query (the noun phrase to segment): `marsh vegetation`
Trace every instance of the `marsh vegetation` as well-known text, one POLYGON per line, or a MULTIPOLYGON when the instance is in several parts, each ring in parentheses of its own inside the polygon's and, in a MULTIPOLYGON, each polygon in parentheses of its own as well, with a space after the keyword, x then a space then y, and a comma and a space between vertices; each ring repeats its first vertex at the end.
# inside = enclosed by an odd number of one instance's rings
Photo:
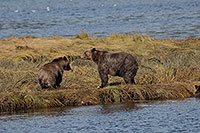
POLYGON ((126 34, 114 34, 111 36, 103 38, 92 38, 84 32, 83 33, 72 38, 66 38, 58 36, 45 38, 40 38, 29 36, 19 38, 13 37, 6 39, 0 40, 0 111, 13 111, 23 109, 29 109, 49 107, 83 105, 106 104, 124 102, 143 102, 146 100, 155 100, 178 99, 194 96, 195 90, 195 85, 200 79, 200 38, 190 38, 183 40, 172 40, 174 39, 158 40, 148 36, 143 36, 139 34, 132 35, 126 34), (132 54, 136 59, 139 65, 139 69, 135 78, 136 85, 126 85, 122 78, 109 76, 108 86, 102 89, 98 89, 97 87, 101 82, 98 73, 96 64, 91 61, 78 59, 85 49, 91 48, 92 47, 102 50, 106 50, 110 52, 118 52, 123 51, 132 54), (38 83, 37 70, 44 64, 59 56, 69 56, 70 61, 71 71, 64 71, 63 80, 59 89, 41 89, 38 83))

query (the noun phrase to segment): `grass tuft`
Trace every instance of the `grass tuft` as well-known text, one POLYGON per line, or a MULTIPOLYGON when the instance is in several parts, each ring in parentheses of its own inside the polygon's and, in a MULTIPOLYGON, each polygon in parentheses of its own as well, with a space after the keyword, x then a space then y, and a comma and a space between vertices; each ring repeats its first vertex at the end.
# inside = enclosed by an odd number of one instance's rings
POLYGON ((83 29, 81 32, 81 34, 79 34, 75 35, 75 39, 87 40, 91 38, 90 37, 83 29))

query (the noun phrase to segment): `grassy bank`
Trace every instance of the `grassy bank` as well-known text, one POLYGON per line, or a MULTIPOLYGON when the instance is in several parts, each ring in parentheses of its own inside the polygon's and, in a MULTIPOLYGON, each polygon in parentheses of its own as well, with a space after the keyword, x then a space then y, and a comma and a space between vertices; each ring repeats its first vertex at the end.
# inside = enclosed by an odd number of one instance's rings
POLYGON ((20 38, 12 37, 8 39, 0 40, 0 112, 5 111, 13 111, 23 109, 28 109, 63 106, 70 105, 85 105, 104 104, 124 102, 142 102, 146 100, 155 100, 178 99, 194 96, 195 90, 195 85, 200 79, 200 38, 190 38, 183 40, 172 40, 174 39, 160 40, 154 39, 148 36, 134 35, 123 35, 115 34, 109 37, 103 38, 91 38, 85 32, 73 38, 65 38, 57 36, 53 37, 43 38, 30 37, 30 36, 20 38), (126 85, 122 78, 109 76, 109 85, 102 89, 97 89, 97 87, 101 82, 98 74, 97 67, 92 61, 81 60, 77 58, 84 50, 92 47, 102 50, 106 50, 110 52, 117 52, 122 51, 127 52, 135 56, 139 64, 139 69, 135 79, 137 85, 126 85), (60 89, 43 90, 40 88, 37 80, 37 71, 41 65, 57 57, 66 55, 70 55, 71 65, 72 71, 64 71, 63 81, 60 89))

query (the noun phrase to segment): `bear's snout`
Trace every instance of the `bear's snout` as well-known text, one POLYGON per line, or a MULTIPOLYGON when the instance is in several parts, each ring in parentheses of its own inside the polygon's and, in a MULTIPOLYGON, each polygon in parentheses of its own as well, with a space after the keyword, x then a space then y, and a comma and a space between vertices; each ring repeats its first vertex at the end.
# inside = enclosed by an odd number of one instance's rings
POLYGON ((84 54, 80 56, 80 58, 86 60, 90 60, 90 56, 89 58, 84 52, 84 54))
POLYGON ((66 66, 64 66, 64 70, 71 70, 71 68, 69 64, 66 66))
POLYGON ((83 59, 84 59, 84 55, 81 55, 80 58, 83 59))

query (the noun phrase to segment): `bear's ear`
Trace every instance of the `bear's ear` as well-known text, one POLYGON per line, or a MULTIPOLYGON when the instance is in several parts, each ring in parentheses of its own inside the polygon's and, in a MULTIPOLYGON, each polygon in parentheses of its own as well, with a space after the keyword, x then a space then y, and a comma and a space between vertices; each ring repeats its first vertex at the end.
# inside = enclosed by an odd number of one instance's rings
POLYGON ((63 58, 66 62, 67 58, 65 55, 63 58))
POLYGON ((91 51, 92 52, 96 51, 96 48, 92 48, 91 51))

